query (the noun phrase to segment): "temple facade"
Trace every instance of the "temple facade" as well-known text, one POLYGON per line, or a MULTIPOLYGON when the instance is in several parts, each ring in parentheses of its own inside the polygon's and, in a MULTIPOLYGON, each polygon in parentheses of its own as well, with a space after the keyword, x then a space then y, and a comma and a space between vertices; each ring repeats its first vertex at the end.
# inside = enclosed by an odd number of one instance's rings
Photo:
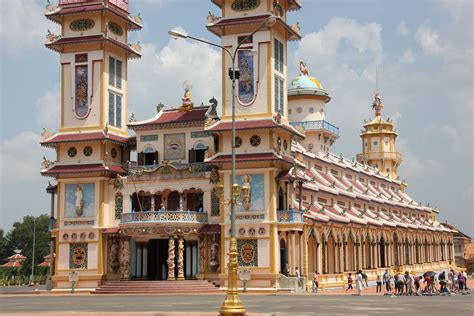
POLYGON ((298 77, 289 80, 287 64, 287 43, 301 38, 299 24, 288 24, 287 15, 302 8, 298 0, 265 1, 213 0, 222 15, 209 14, 206 28, 221 39, 221 45, 230 51, 241 45, 233 60, 226 50, 222 52, 222 98, 220 102, 213 97, 205 105, 195 106, 189 86, 173 107, 157 106, 157 114, 150 119, 138 120, 128 113, 128 60, 141 57, 140 44, 128 44, 128 32, 142 29, 140 16, 131 17, 127 0, 59 0, 58 5, 47 5, 46 18, 61 25, 61 35, 47 34, 45 46, 59 53, 61 73, 61 123, 56 134, 43 130, 41 144, 56 150, 56 161, 43 160, 42 174, 56 179, 57 186, 52 194, 52 203, 57 202, 57 211, 51 220, 51 232, 55 247, 53 286, 57 289, 70 288, 69 272, 79 271, 78 288, 94 289, 111 280, 169 280, 204 279, 226 288, 228 252, 231 231, 229 200, 236 196, 236 228, 239 270, 250 270, 249 287, 278 290, 288 286, 288 275, 295 275, 297 268, 308 280, 314 270, 321 274, 323 287, 341 286, 350 272, 363 268, 372 280, 382 270, 426 271, 446 269, 454 265, 453 229, 436 221, 438 210, 415 201, 407 192, 407 184, 399 180, 397 171, 403 159, 396 147, 395 123, 382 118, 383 101, 377 92, 373 102, 374 118, 363 126, 361 153, 353 160, 331 153, 331 147, 340 136, 338 128, 327 120, 326 109, 331 100, 329 93, 301 61, 298 77), (232 186, 231 169, 232 132, 232 101, 235 96, 236 185, 232 186), (234 97, 227 71, 233 64, 241 71, 234 97))

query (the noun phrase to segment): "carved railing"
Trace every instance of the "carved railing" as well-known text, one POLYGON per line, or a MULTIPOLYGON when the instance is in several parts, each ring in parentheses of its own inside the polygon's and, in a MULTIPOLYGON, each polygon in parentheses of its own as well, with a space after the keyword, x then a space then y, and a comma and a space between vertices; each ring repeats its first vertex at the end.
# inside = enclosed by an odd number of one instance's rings
POLYGON ((145 211, 141 212, 123 213, 121 217, 121 224, 134 223, 157 222, 162 222, 191 223, 207 223, 207 213, 198 212, 190 211, 145 211))
POLYGON ((198 163, 171 163, 168 165, 159 164, 153 165, 131 165, 128 167, 130 176, 135 177, 139 177, 143 175, 148 175, 159 178, 161 180, 179 179, 186 178, 203 177, 204 173, 210 171, 212 167, 205 163, 200 162, 198 163))
POLYGON ((303 223, 304 221, 303 211, 295 210, 278 210, 277 212, 277 216, 278 222, 285 223, 303 223))
POLYGON ((317 130, 324 129, 328 131, 337 135, 339 135, 339 128, 324 120, 316 120, 314 121, 308 121, 294 122, 290 122, 290 124, 294 127, 302 127, 306 130, 317 130))

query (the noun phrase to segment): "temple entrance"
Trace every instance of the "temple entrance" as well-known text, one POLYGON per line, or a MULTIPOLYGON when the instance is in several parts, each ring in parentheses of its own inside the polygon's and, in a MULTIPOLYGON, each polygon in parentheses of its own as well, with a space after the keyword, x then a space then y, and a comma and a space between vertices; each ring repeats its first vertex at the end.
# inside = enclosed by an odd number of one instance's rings
POLYGON ((185 244, 184 255, 184 274, 186 279, 196 279, 196 275, 198 274, 199 261, 198 248, 197 241, 191 241, 185 241, 184 246, 185 244))
POLYGON ((168 273, 167 261, 168 257, 168 239, 151 239, 148 244, 148 280, 166 280, 168 273))
POLYGON ((280 241, 280 273, 287 275, 287 270, 286 266, 288 265, 288 255, 285 241, 286 240, 282 239, 280 241))
POLYGON ((386 267, 385 258, 385 242, 383 237, 381 237, 380 242, 380 247, 379 251, 380 255, 380 266, 382 267, 386 267))

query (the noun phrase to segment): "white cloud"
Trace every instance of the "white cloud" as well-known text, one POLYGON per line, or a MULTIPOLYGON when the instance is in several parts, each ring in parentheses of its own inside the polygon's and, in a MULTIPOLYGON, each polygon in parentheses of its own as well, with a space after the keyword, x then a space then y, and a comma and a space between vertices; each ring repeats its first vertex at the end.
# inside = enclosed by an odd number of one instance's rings
POLYGON ((409 30, 407 26, 405 21, 402 21, 397 27, 397 32, 399 35, 406 36, 409 34, 409 30))
POLYGON ((402 63, 412 64, 413 63, 416 61, 416 56, 410 48, 406 49, 400 58, 399 61, 402 63))
POLYGON ((167 107, 179 107, 184 92, 183 83, 188 80, 192 85, 193 100, 195 105, 208 104, 208 100, 214 96, 219 100, 221 93, 221 56, 220 52, 204 44, 183 40, 170 39, 166 46, 159 50, 154 44, 146 43, 142 44, 143 56, 141 60, 130 62, 129 79, 130 99, 129 97, 130 111, 135 113, 138 120, 147 119, 156 114, 156 105, 161 101, 167 107))
POLYGON ((29 49, 39 47, 43 44, 48 28, 57 33, 58 28, 54 23, 49 21, 44 17, 45 7, 43 1, 19 0, 2 0, 2 9, 0 15, 0 34, 1 50, 5 50, 8 54, 17 54, 29 49))
POLYGON ((439 40, 439 34, 430 28, 426 26, 419 26, 416 32, 415 38, 420 46, 423 50, 425 54, 432 55, 439 55, 443 53, 445 49, 440 45, 439 40))
POLYGON ((36 105, 36 111, 37 109, 36 118, 36 122, 40 127, 45 128, 51 131, 57 130, 59 126, 60 104, 60 86, 58 83, 53 89, 46 91, 46 93, 37 100, 36 105))

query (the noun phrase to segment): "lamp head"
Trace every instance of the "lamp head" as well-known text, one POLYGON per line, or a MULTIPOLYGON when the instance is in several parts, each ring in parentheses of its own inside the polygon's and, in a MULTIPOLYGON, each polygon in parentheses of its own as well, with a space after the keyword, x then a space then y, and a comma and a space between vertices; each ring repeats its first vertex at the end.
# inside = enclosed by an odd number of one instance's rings
POLYGON ((179 30, 171 30, 167 32, 172 38, 177 39, 181 39, 179 38, 185 39, 189 36, 186 33, 178 31, 179 30))

